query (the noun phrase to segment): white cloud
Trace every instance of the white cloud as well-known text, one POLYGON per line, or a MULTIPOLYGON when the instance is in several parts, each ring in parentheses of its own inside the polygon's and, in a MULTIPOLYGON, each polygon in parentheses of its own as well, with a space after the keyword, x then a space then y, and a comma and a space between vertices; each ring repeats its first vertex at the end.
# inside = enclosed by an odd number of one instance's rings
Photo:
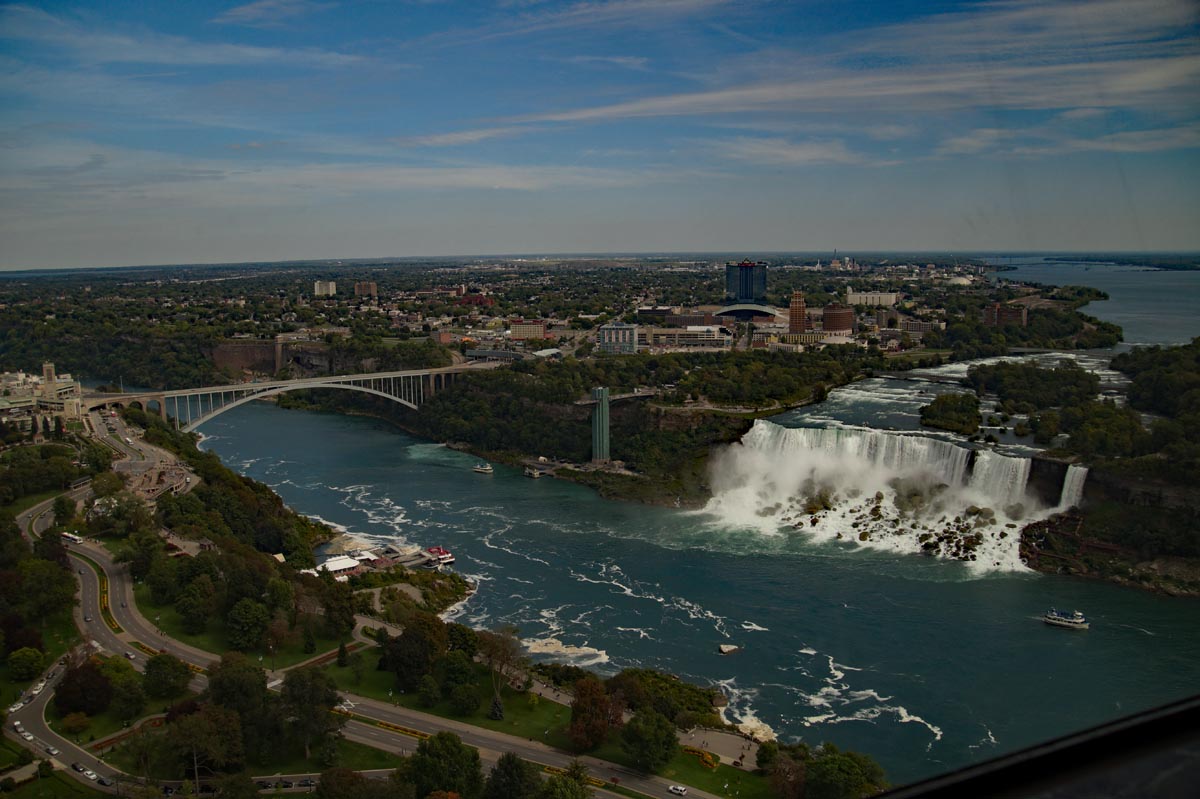
POLYGON ((644 57, 628 56, 611 56, 577 55, 569 57, 558 59, 567 63, 582 65, 590 65, 613 66, 636 71, 648 71, 649 59, 644 57))
POLYGON ((216 24, 229 24, 256 27, 278 27, 291 19, 334 7, 333 3, 314 2, 314 0, 255 0, 257 1, 229 9, 212 20, 216 24))

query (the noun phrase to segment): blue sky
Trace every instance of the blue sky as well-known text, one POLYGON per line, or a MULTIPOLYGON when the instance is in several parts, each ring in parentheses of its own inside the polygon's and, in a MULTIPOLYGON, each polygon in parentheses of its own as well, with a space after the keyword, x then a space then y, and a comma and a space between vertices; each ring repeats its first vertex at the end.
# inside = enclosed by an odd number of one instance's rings
POLYGON ((938 249, 1200 250, 1200 4, 1193 0, 931 2, 823 0, 494 0, 490 2, 283 0, 202 3, 109 1, 0 4, 0 268, 534 252, 938 249))

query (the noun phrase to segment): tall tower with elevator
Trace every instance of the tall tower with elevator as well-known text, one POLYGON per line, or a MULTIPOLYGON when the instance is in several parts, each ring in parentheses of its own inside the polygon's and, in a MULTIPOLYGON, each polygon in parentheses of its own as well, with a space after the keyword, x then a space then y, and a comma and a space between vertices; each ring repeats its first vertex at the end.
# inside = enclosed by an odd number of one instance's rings
POLYGON ((610 459, 609 436, 609 387, 597 387, 592 389, 591 395, 595 404, 592 415, 592 463, 607 463, 610 459))

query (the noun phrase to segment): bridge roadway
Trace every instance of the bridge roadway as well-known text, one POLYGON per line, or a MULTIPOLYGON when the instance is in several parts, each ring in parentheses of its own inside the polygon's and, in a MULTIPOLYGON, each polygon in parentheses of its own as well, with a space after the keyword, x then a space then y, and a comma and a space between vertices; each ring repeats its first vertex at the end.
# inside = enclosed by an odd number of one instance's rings
MULTIPOLYGON (((158 633, 156 626, 142 615, 133 600, 132 585, 126 566, 115 563, 104 547, 86 541, 83 545, 68 544, 71 561, 81 582, 81 600, 75 611, 76 621, 86 640, 113 654, 134 653, 133 667, 143 670, 146 655, 132 644, 136 641, 205 669, 220 657, 158 633), (84 555, 99 565, 109 581, 109 609, 122 631, 116 634, 104 621, 101 611, 99 575, 79 556, 84 555)), ((353 703, 353 714, 366 719, 391 723, 432 734, 447 730, 478 749, 486 771, 504 752, 512 752, 531 762, 564 768, 575 756, 537 741, 525 739, 344 692, 343 697, 353 703)), ((53 680, 48 680, 46 688, 35 700, 9 716, 4 732, 21 745, 33 745, 37 754, 44 755, 49 745, 61 751, 53 760, 69 774, 88 785, 87 779, 64 764, 78 763, 103 776, 120 778, 117 786, 99 789, 115 792, 121 781, 133 781, 80 745, 53 731, 44 720, 44 712, 52 694, 53 680), (28 744, 19 739, 11 724, 18 720, 36 740, 28 744)), ((655 797, 667 797, 670 781, 586 756, 580 758, 592 776, 607 782, 616 778, 623 787, 655 797)), ((343 730, 347 739, 399 754, 411 754, 417 740, 358 720, 349 720, 343 730)), ((52 499, 21 513, 17 520, 23 532, 36 536, 51 526, 52 499)), ((721 799, 714 795, 692 788, 689 793, 702 799, 721 799)), ((88 495, 87 487, 67 493, 79 501, 88 495)), ((281 679, 285 670, 268 671, 269 684, 281 679)), ((207 680, 198 675, 191 684, 195 690, 202 690, 207 680)), ((615 799, 621 795, 602 789, 595 789, 598 794, 615 799)), ((282 775, 291 780, 319 776, 315 774, 282 775)), ((55 663, 50 670, 60 679, 63 667, 55 663)), ((280 780, 281 775, 264 775, 255 779, 280 780)))

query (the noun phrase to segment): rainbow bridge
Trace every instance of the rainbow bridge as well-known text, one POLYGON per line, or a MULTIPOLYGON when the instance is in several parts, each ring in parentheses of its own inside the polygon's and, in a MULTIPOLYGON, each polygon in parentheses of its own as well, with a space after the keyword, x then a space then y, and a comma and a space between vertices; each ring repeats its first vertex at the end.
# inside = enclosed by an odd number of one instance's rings
POLYGON ((165 420, 172 421, 177 429, 189 432, 222 413, 252 401, 296 390, 335 389, 355 391, 385 398, 415 410, 430 397, 446 387, 460 374, 500 367, 500 362, 477 362, 448 367, 420 370, 396 371, 243 383, 187 389, 125 394, 94 394, 83 397, 81 404, 85 412, 116 407, 138 407, 149 412, 156 405, 158 414, 165 420))

